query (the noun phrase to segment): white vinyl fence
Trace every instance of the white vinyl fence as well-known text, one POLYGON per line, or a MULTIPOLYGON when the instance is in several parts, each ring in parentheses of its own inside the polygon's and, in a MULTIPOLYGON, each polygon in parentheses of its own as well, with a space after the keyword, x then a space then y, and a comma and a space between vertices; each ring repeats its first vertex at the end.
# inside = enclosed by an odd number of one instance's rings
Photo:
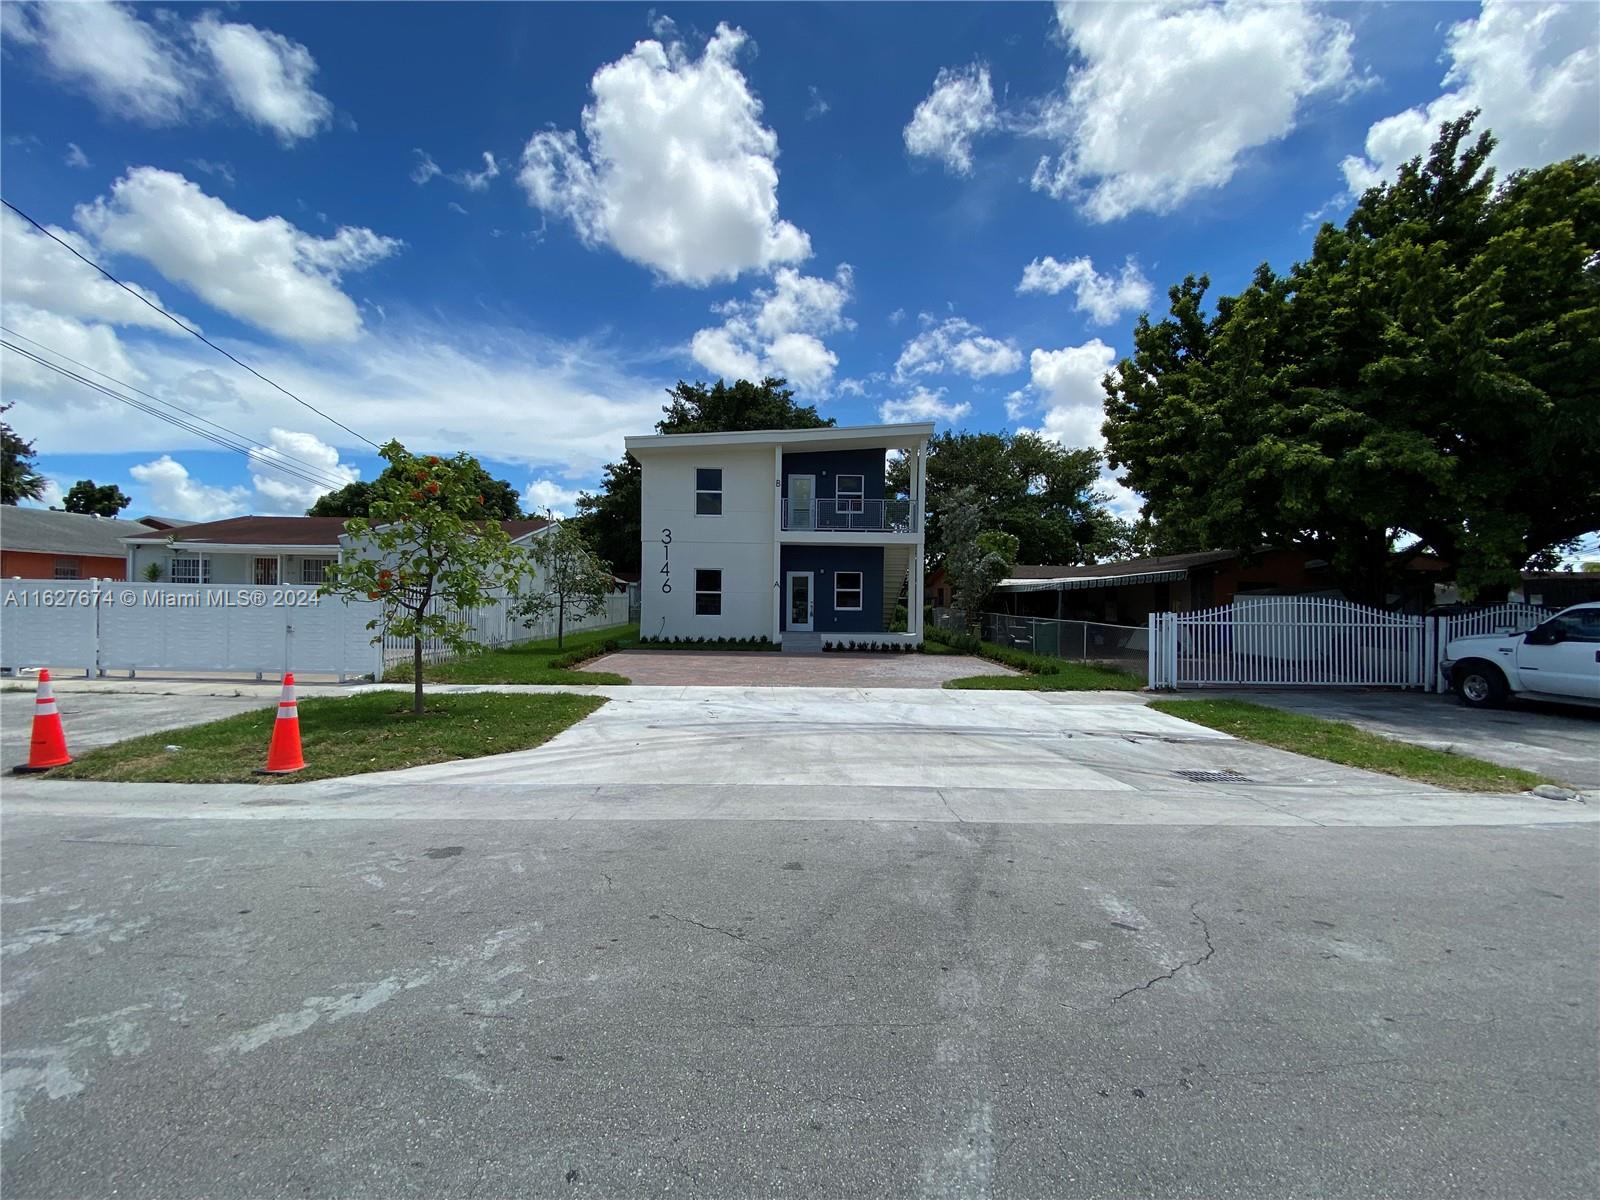
MULTIPOLYGON (((9 674, 28 667, 77 668, 92 676, 109 670, 225 672, 277 674, 287 670, 344 677, 381 676, 387 665, 410 658, 410 643, 385 637, 379 646, 367 626, 378 606, 318 596, 315 588, 230 586, 92 581, 0 580, 0 669, 9 674)), ((531 626, 509 621, 503 606, 472 612, 470 640, 489 647, 554 636, 554 619, 531 626)), ((568 625, 569 631, 625 624, 628 614, 628 596, 609 596, 604 613, 568 625)), ((428 662, 450 657, 446 646, 425 647, 428 662)))
MULTIPOLYGON (((503 604, 468 611, 464 618, 471 627, 469 638, 478 645, 494 647, 555 638, 557 630, 557 618, 552 614, 538 622, 526 623, 513 620, 503 604)), ((607 595, 605 607, 599 612, 580 618, 568 614, 564 624, 565 634, 624 625, 630 620, 630 597, 622 592, 607 595)), ((382 648, 384 668, 411 661, 413 654, 413 641, 385 635, 382 648)), ((456 654, 441 639, 425 639, 423 647, 424 661, 429 663, 447 660, 456 654)), ((430 612, 454 612, 436 600, 430 607, 430 612)))
POLYGON ((1148 673, 1150 686, 1169 688, 1220 686, 1354 686, 1416 688, 1438 692, 1447 686, 1438 669, 1445 647, 1452 638, 1530 628, 1551 613, 1531 605, 1504 605, 1436 617, 1398 614, 1337 599, 1310 597, 1237 597, 1232 604, 1199 612, 1150 615, 1148 673))

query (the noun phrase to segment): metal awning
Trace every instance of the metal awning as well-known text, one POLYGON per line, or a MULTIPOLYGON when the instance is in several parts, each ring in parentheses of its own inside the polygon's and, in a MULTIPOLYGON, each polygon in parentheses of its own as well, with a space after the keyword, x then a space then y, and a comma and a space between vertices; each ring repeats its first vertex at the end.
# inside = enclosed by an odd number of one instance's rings
POLYGON ((1112 575, 1064 577, 1052 579, 1004 579, 996 586, 996 590, 1015 592, 1060 591, 1131 585, 1145 583, 1178 581, 1187 578, 1187 568, 1165 570, 1112 575))

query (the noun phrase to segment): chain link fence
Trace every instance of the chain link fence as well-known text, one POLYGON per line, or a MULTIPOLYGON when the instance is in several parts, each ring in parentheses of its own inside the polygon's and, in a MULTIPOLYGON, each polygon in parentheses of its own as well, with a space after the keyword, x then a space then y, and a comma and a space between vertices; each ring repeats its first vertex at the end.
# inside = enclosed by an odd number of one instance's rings
MULTIPOLYGON (((1147 627, 1117 625, 1105 623, 1024 617, 998 613, 979 615, 976 631, 982 640, 1010 648, 1071 661, 1108 663, 1142 672, 1148 665, 1149 636, 1147 627)), ((958 609, 934 608, 934 626, 955 633, 969 631, 964 616, 958 609)))

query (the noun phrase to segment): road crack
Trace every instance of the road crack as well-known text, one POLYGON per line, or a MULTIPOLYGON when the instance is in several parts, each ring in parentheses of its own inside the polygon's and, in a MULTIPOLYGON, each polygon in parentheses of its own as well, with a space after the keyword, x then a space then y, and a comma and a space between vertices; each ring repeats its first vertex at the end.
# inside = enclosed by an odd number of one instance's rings
POLYGON ((681 923, 689 924, 704 930, 719 933, 741 942, 746 940, 746 934, 734 931, 718 926, 703 923, 693 919, 670 913, 662 913, 668 918, 681 923))
POLYGON ((1200 925, 1206 948, 1205 952, 1196 959, 1181 962, 1171 969, 1141 984, 1121 992, 1110 1000, 1109 1005, 1114 1005, 1122 999, 1137 992, 1149 990, 1159 983, 1174 978, 1182 969, 1197 967, 1210 959, 1216 951, 1210 937, 1208 924, 1198 912, 1198 901, 1190 907, 1191 918, 1200 925))

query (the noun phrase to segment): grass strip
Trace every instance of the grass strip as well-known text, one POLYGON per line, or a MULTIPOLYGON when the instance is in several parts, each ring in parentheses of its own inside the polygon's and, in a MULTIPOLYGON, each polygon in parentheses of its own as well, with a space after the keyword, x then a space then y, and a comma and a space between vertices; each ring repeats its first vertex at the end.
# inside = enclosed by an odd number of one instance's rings
POLYGON ((926 650, 939 654, 971 654, 1023 672, 1018 675, 987 675, 963 677, 946 681, 945 688, 972 690, 1027 690, 1050 691, 1111 690, 1136 691, 1145 687, 1145 677, 1111 666, 1090 662, 1074 662, 1006 647, 982 640, 971 634, 958 634, 935 628, 927 628, 924 635, 926 650))
POLYGON ((300 701, 299 712, 305 769, 288 776, 256 776, 253 771, 264 765, 277 710, 275 705, 197 726, 166 730, 86 752, 73 763, 51 771, 45 778, 129 782, 210 783, 290 782, 332 778, 510 752, 538 746, 597 710, 605 701, 600 697, 572 694, 490 694, 428 695, 427 710, 420 718, 412 714, 410 693, 383 691, 336 698, 317 698, 300 701))
POLYGON ((1157 711, 1231 734, 1236 737, 1328 761, 1460 791, 1508 793, 1520 792, 1551 780, 1534 773, 1444 751, 1421 747, 1372 733, 1351 724, 1290 712, 1244 700, 1153 700, 1149 706, 1157 711))

